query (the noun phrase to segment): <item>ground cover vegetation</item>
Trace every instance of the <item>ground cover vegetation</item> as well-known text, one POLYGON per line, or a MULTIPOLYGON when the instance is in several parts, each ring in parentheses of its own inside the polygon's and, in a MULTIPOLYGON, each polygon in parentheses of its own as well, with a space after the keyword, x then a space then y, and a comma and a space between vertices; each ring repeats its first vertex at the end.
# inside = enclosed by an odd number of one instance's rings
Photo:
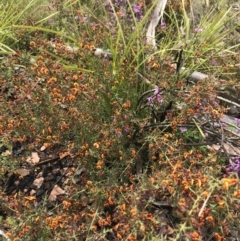
POLYGON ((164 16, 156 30, 157 50, 146 44, 146 31, 152 11, 157 1, 102 0, 96 1, 53 0, 49 1, 2 0, 0 4, 0 51, 1 55, 0 90, 0 189, 0 228, 10 240, 194 240, 238 240, 240 227, 240 197, 239 174, 240 170, 239 129, 239 93, 240 63, 239 51, 240 37, 239 31, 240 7, 238 1, 221 1, 217 3, 210 2, 208 7, 198 1, 168 1, 164 16), (207 75, 204 80, 196 81, 189 77, 194 70, 207 75), (220 121, 224 113, 233 118, 231 124, 220 121))

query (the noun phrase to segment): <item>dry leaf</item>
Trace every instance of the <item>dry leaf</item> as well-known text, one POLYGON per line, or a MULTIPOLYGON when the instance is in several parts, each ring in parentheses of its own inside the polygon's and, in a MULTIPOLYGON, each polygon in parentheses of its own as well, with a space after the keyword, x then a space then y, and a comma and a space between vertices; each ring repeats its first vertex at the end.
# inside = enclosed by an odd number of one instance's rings
POLYGON ((66 157, 70 155, 70 152, 66 151, 64 152, 59 153, 59 154, 60 159, 64 159, 62 158, 66 157))
POLYGON ((50 194, 48 198, 49 201, 56 201, 58 195, 62 195, 65 194, 65 191, 57 185, 55 185, 50 194))
POLYGON ((43 172, 42 171, 38 173, 36 177, 38 178, 42 177, 43 172))
POLYGON ((40 178, 36 178, 33 183, 36 187, 37 185, 37 188, 40 188, 44 180, 44 178, 42 177, 38 177, 40 178))
POLYGON ((1 154, 3 155, 1 156, 8 156, 12 155, 12 152, 8 150, 7 150, 1 154))
POLYGON ((26 169, 22 168, 23 169, 18 169, 17 171, 19 175, 24 176, 22 177, 29 175, 30 173, 30 171, 26 169))
POLYGON ((24 199, 31 201, 36 199, 36 197, 34 196, 27 196, 23 198, 26 198, 24 199))
MULTIPOLYGON (((223 144, 226 151, 228 155, 240 155, 240 149, 232 146, 227 143, 225 143, 223 144)), ((212 149, 218 151, 220 149, 220 145, 218 144, 214 144, 210 146, 207 147, 210 149, 212 149)), ((224 151, 222 150, 221 150, 222 152, 224 151)))
POLYGON ((51 146, 51 143, 44 143, 42 147, 41 146, 40 150, 43 151, 47 148, 51 146))
POLYGON ((31 190, 30 193, 31 197, 32 196, 36 194, 36 191, 35 190, 31 190))
POLYGON ((40 149, 40 151, 44 151, 46 148, 46 146, 44 144, 40 149))
POLYGON ((229 155, 240 155, 240 149, 232 146, 227 143, 224 143, 224 147, 229 155))
POLYGON ((161 233, 165 236, 166 235, 170 235, 174 233, 174 229, 172 227, 168 225, 165 225, 161 227, 161 233))
POLYGON ((32 152, 32 153, 31 157, 28 157, 26 161, 27 162, 31 164, 35 164, 34 165, 38 163, 40 160, 40 159, 37 152, 32 152))

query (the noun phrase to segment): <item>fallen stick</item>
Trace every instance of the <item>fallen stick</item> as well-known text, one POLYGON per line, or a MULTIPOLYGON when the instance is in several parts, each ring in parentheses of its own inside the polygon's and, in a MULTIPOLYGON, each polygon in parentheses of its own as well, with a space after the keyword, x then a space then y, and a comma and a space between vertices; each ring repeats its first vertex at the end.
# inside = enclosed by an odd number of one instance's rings
POLYGON ((147 29, 146 38, 146 43, 151 46, 155 49, 157 48, 156 45, 155 32, 156 34, 156 28, 160 20, 162 20, 163 15, 167 2, 167 0, 158 0, 158 1, 153 11, 148 28, 147 29))
POLYGON ((0 235, 6 239, 7 241, 11 241, 1 229, 0 231, 0 235))

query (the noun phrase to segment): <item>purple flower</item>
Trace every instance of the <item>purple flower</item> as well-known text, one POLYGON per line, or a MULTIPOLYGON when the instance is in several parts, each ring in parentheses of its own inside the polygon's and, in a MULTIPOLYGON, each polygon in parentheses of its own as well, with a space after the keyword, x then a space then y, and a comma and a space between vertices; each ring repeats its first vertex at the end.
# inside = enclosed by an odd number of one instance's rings
POLYGON ((163 101, 162 96, 159 94, 156 95, 156 100, 158 103, 162 103, 163 101))
POLYGON ((212 104, 214 107, 218 107, 220 105, 215 101, 213 99, 212 104))
POLYGON ((240 124, 240 119, 239 118, 235 118, 234 120, 237 126, 239 126, 240 124))
POLYGON ((227 172, 240 172, 240 157, 233 157, 231 158, 232 162, 231 165, 227 166, 226 169, 227 172))
POLYGON ((137 14, 141 13, 141 9, 139 5, 138 4, 134 4, 133 7, 133 11, 136 15, 137 14))
POLYGON ((160 88, 156 87, 154 89, 154 95, 158 94, 159 93, 159 89, 160 88))
POLYGON ((137 20, 141 20, 143 16, 143 14, 141 6, 138 4, 134 4, 133 7, 133 11, 137 19, 137 20))
POLYGON ((185 127, 180 127, 180 130, 182 133, 187 131, 187 128, 185 127))
POLYGON ((162 93, 160 92, 158 87, 157 86, 154 90, 154 91, 153 95, 148 97, 147 99, 149 106, 153 107, 154 103, 162 103, 163 101, 163 99, 161 95, 162 93))
POLYGON ((106 7, 107 6, 110 6, 110 2, 109 1, 106 1, 102 4, 106 7))
POLYGON ((120 138, 122 137, 122 133, 121 130, 117 129, 116 132, 116 133, 119 139, 120 138))
POLYGON ((193 30, 196 32, 202 32, 203 30, 203 28, 197 27, 193 30))
POLYGON ((82 18, 83 22, 86 22, 88 19, 88 15, 86 15, 82 18))
POLYGON ((227 125, 226 123, 222 123, 222 127, 224 128, 228 126, 227 125))
POLYGON ((129 130, 129 126, 125 126, 124 130, 125 132, 129 132, 130 128, 129 130))
POLYGON ((110 57, 110 53, 106 52, 105 53, 104 51, 103 56, 105 59, 109 59, 110 57))
POLYGON ((216 59, 212 59, 211 61, 211 65, 215 66, 219 64, 217 62, 216 59))
POLYGON ((51 17, 49 20, 48 18, 48 22, 50 25, 53 21, 53 19, 51 17))
POLYGON ((114 121, 116 120, 116 116, 114 115, 110 117, 112 118, 111 119, 114 121))
POLYGON ((162 30, 166 28, 167 26, 165 22, 163 20, 161 23, 161 28, 162 30))
POLYGON ((147 99, 149 106, 153 107, 153 97, 151 96, 147 98, 147 99))

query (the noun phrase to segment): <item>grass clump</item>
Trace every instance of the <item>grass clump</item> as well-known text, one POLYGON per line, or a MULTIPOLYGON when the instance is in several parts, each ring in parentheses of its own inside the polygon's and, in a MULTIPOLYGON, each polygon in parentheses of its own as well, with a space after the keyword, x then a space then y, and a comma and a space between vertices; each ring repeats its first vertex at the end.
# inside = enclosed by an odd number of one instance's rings
MULTIPOLYGON (((162 22, 157 29, 158 49, 154 50, 145 44, 145 34, 154 4, 149 7, 144 1, 96 1, 65 1, 33 5, 39 9, 45 9, 44 16, 26 16, 6 22, 14 28, 15 48, 13 54, 2 60, 0 133, 2 145, 12 151, 12 155, 1 156, 1 199, 0 214, 6 234, 13 240, 196 240, 221 240, 234 237, 240 226, 238 217, 239 201, 239 156, 215 150, 213 144, 221 143, 232 134, 225 134, 223 126, 213 129, 210 122, 219 122, 227 107, 216 98, 219 92, 219 85, 238 87, 239 71, 239 57, 237 53, 239 45, 231 34, 236 25, 235 19, 240 15, 225 7, 226 1, 219 5, 219 11, 210 8, 203 17, 193 22, 189 13, 187 1, 179 3, 171 1, 162 22), (207 74, 208 78, 193 84, 191 79, 186 78, 195 70, 207 74), (33 161, 37 152, 41 162, 29 163, 28 155, 33 161), (19 38, 27 34, 28 40, 24 46, 19 38)), ((13 47, 10 40, 3 39, 0 43, 13 47)), ((232 128, 238 129, 238 118, 232 128)))
POLYGON ((5 54, 13 54, 15 53, 14 46, 19 42, 19 38, 16 36, 20 33, 16 33, 13 28, 12 25, 17 24, 28 24, 30 20, 29 16, 31 16, 34 11, 38 8, 39 2, 38 0, 24 1, 18 1, 13 0, 9 1, 1 1, 0 12, 1 16, 0 35, 0 52, 2 55, 5 54))

